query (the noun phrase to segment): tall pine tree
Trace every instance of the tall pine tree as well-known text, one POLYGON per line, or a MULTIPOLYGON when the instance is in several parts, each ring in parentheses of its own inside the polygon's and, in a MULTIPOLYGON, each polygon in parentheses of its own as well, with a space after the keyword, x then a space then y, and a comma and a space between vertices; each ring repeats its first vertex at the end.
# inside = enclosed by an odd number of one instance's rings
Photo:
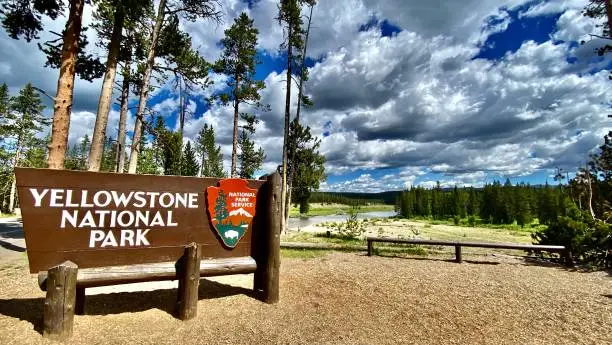
POLYGON ((244 12, 239 17, 235 19, 234 23, 229 29, 225 30, 225 37, 221 42, 223 49, 222 55, 215 65, 215 71, 228 75, 228 91, 216 96, 225 104, 231 103, 234 111, 233 118, 233 128, 232 155, 230 175, 233 177, 237 175, 237 152, 239 144, 238 132, 240 111, 240 105, 244 103, 253 103, 260 108, 265 107, 259 103, 261 90, 265 87, 263 81, 255 80, 255 69, 257 62, 256 53, 258 30, 254 27, 253 20, 244 12))

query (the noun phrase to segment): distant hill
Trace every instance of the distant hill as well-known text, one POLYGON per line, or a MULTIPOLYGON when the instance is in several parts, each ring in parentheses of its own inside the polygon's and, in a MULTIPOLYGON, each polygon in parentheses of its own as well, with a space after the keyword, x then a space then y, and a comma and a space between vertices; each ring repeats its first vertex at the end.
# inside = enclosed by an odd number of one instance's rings
MULTIPOLYGON (((310 202, 315 203, 334 203, 350 205, 362 205, 374 203, 381 204, 395 205, 398 198, 403 191, 399 190, 397 191, 388 191, 376 193, 335 192, 313 192, 311 197, 310 202)), ((531 188, 537 189, 544 188, 545 184, 539 184, 535 185, 530 185, 531 188)), ((455 187, 444 187, 440 189, 444 192, 451 192, 455 187)), ((475 190, 482 191, 483 187, 474 187, 475 190)), ((464 189, 469 187, 459 187, 459 189, 464 189)), ((549 186, 554 187, 554 184, 549 186)))
POLYGON ((315 203, 335 203, 351 205, 362 205, 375 203, 378 204, 385 204, 394 205, 401 191, 385 191, 387 192, 375 193, 361 193, 339 192, 313 192, 311 197, 310 202, 315 203))

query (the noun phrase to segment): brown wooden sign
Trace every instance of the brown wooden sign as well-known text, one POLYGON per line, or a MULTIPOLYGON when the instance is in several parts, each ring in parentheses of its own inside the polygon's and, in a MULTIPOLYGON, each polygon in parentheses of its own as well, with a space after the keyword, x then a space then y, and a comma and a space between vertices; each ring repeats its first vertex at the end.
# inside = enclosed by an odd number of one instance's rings
POLYGON ((32 273, 46 270, 68 260, 77 264, 79 268, 175 261, 183 255, 186 245, 193 242, 201 246, 202 258, 217 258, 253 256, 254 243, 262 226, 258 225, 255 202, 265 181, 229 179, 225 181, 213 178, 204 178, 83 172, 60 170, 17 168, 16 175, 30 268, 32 273), (208 187, 220 187, 214 190, 215 198, 223 191, 227 208, 221 224, 209 210, 206 192, 208 187), (227 228, 231 225, 238 230, 227 228))

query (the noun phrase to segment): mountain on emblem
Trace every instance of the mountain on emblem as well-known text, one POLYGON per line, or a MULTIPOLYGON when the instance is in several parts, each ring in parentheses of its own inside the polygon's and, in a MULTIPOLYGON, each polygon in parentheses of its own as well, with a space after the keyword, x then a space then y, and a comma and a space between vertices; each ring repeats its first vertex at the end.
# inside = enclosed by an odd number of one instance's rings
POLYGON ((247 180, 233 178, 221 180, 218 187, 208 187, 207 192, 208 212, 211 220, 211 224, 224 244, 230 248, 234 248, 248 230, 253 218, 255 214, 256 196, 257 190, 246 187, 248 182, 247 180))

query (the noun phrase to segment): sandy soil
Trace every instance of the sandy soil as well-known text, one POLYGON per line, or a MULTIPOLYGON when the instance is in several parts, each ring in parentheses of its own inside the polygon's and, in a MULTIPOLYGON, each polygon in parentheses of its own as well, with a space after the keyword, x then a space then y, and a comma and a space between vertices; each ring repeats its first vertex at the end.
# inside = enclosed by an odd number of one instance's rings
MULTIPOLYGON (((252 276, 243 275, 201 280, 198 318, 183 323, 172 316, 176 290, 172 288, 150 291, 113 293, 88 291, 86 315, 75 317, 74 336, 67 344, 387 344, 612 344, 612 280, 606 272, 588 273, 571 272, 561 268, 533 265, 520 259, 501 257, 479 257, 475 263, 454 264, 441 257, 415 258, 366 257, 358 253, 334 253, 315 259, 284 259, 281 271, 281 303, 269 306, 253 298, 250 292, 252 276)), ((51 344, 40 335, 44 293, 37 288, 35 278, 27 273, 25 261, 5 265, 0 270, 0 344, 51 344)))

